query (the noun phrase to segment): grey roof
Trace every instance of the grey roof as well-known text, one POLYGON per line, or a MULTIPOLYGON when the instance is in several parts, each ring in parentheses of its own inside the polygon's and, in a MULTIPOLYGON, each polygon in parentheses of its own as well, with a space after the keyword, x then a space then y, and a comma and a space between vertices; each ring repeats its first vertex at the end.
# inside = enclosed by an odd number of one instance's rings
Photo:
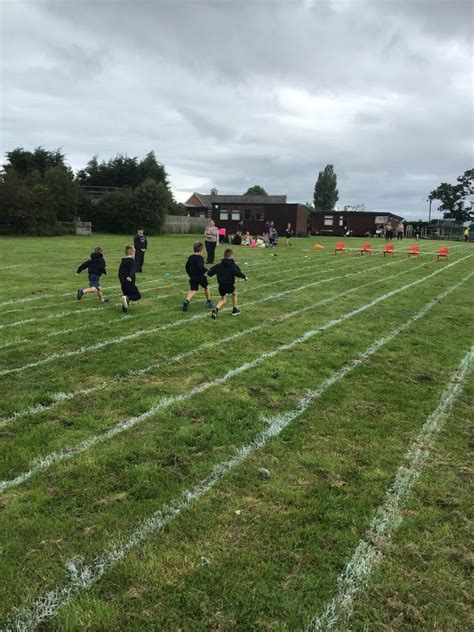
POLYGON ((199 198, 206 207, 211 208, 212 204, 286 204, 287 200, 287 195, 208 195, 197 193, 193 193, 199 198))

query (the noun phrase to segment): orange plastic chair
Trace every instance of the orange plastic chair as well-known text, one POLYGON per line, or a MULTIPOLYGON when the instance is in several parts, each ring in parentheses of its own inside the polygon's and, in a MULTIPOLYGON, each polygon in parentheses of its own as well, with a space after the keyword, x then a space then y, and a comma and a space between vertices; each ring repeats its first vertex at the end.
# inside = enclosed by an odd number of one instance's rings
POLYGON ((412 255, 416 256, 419 260, 419 245, 415 244, 410 246, 407 255, 409 259, 411 255, 412 255))
POLYGON ((440 247, 438 253, 437 257, 437 261, 439 261, 441 257, 442 257, 446 258, 447 262, 449 260, 448 255, 448 247, 440 247))
POLYGON ((342 252, 344 255, 346 252, 345 247, 345 243, 341 241, 342 242, 337 242, 335 246, 334 254, 337 254, 337 252, 342 252))
POLYGON ((394 256, 394 244, 387 244, 384 249, 383 252, 383 253, 384 258, 386 254, 393 256, 394 256))
POLYGON ((370 257, 371 255, 371 244, 367 242, 367 243, 362 244, 360 252, 361 255, 363 255, 363 253, 367 253, 370 257))

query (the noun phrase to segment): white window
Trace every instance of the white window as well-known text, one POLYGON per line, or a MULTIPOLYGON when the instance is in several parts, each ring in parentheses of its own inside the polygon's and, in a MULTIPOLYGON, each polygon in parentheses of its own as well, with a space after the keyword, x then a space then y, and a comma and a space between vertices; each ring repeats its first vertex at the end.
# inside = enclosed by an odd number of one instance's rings
POLYGON ((232 211, 231 218, 233 220, 241 221, 240 220, 240 212, 238 211, 232 211))
POLYGON ((228 220, 229 218, 229 212, 226 210, 221 210, 219 216, 220 220, 228 220))
POLYGON ((340 216, 339 219, 339 226, 343 226, 344 224, 344 220, 343 216, 340 216))
POLYGON ((324 225, 327 226, 332 226, 333 224, 333 216, 331 215, 325 215, 324 218, 324 225))
POLYGON ((258 221, 263 221, 263 213, 261 212, 255 212, 255 220, 258 221))

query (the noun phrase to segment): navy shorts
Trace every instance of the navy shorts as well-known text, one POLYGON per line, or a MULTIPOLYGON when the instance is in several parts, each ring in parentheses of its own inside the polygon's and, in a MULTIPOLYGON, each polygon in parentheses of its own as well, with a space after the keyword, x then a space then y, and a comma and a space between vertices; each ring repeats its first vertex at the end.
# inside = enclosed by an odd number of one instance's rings
POLYGON ((219 284, 218 288, 220 297, 224 297, 227 294, 234 294, 235 292, 235 286, 233 285, 223 284, 219 284))
POLYGON ((89 276, 89 287, 93 287, 97 289, 100 289, 100 278, 98 275, 92 274, 90 275, 89 276))
POLYGON ((209 284, 206 276, 201 276, 203 277, 191 278, 189 279, 189 283, 191 291, 198 291, 200 286, 204 289, 208 287, 209 284))

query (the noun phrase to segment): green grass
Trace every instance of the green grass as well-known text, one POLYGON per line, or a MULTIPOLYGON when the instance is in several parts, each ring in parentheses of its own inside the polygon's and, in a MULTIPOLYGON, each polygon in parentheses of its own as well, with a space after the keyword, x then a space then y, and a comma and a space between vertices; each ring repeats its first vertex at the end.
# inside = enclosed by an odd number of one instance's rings
MULTIPOLYGON (((79 556, 87 566, 113 543, 126 540, 139 523, 192 487, 266 428, 270 417, 294 409, 300 399, 381 337, 413 317, 426 303, 466 278, 463 284, 323 394, 281 433, 230 472, 207 494, 138 546, 87 590, 79 590, 41 630, 302 630, 336 592, 336 582, 382 501, 409 444, 439 402, 442 391, 473 341, 473 267, 472 244, 448 244, 453 266, 208 389, 205 384, 388 293, 448 266, 434 256, 441 242, 420 242, 421 260, 405 258, 410 241, 395 245, 397 254, 392 262, 379 253, 385 242, 373 239, 373 257, 360 257, 356 250, 334 257, 332 239, 295 239, 293 247, 263 250, 236 247, 236 259, 250 278, 247 283, 237 281, 242 315, 233 319, 227 307, 213 323, 201 295, 192 300, 189 315, 180 310, 188 286, 182 269, 195 236, 152 237, 139 284, 145 299, 122 315, 116 273, 126 237, 102 235, 97 238, 1 239, 2 251, 10 253, 0 294, 3 311, 0 326, 0 480, 12 480, 49 453, 67 450, 164 401, 203 385, 202 391, 169 405, 130 429, 42 471, 0 494, 0 625, 39 596, 68 583, 67 562, 79 556), (89 295, 78 303, 74 291, 88 280, 73 273, 96 244, 104 247, 109 273, 103 284, 111 301, 105 306, 89 295), (175 357, 203 345, 208 346, 181 359, 175 357), (271 477, 262 479, 259 468, 268 468, 271 477), (326 249, 313 250, 316 240, 326 249), (43 294, 42 299, 17 302, 43 294)), ((468 577, 472 560, 469 537, 470 496, 469 430, 472 426, 472 373, 406 508, 404 520, 384 558, 356 602, 350 625, 352 630, 425 629, 460 630, 470 627, 468 577)), ((347 246, 356 249, 363 240, 346 239, 347 246)))

